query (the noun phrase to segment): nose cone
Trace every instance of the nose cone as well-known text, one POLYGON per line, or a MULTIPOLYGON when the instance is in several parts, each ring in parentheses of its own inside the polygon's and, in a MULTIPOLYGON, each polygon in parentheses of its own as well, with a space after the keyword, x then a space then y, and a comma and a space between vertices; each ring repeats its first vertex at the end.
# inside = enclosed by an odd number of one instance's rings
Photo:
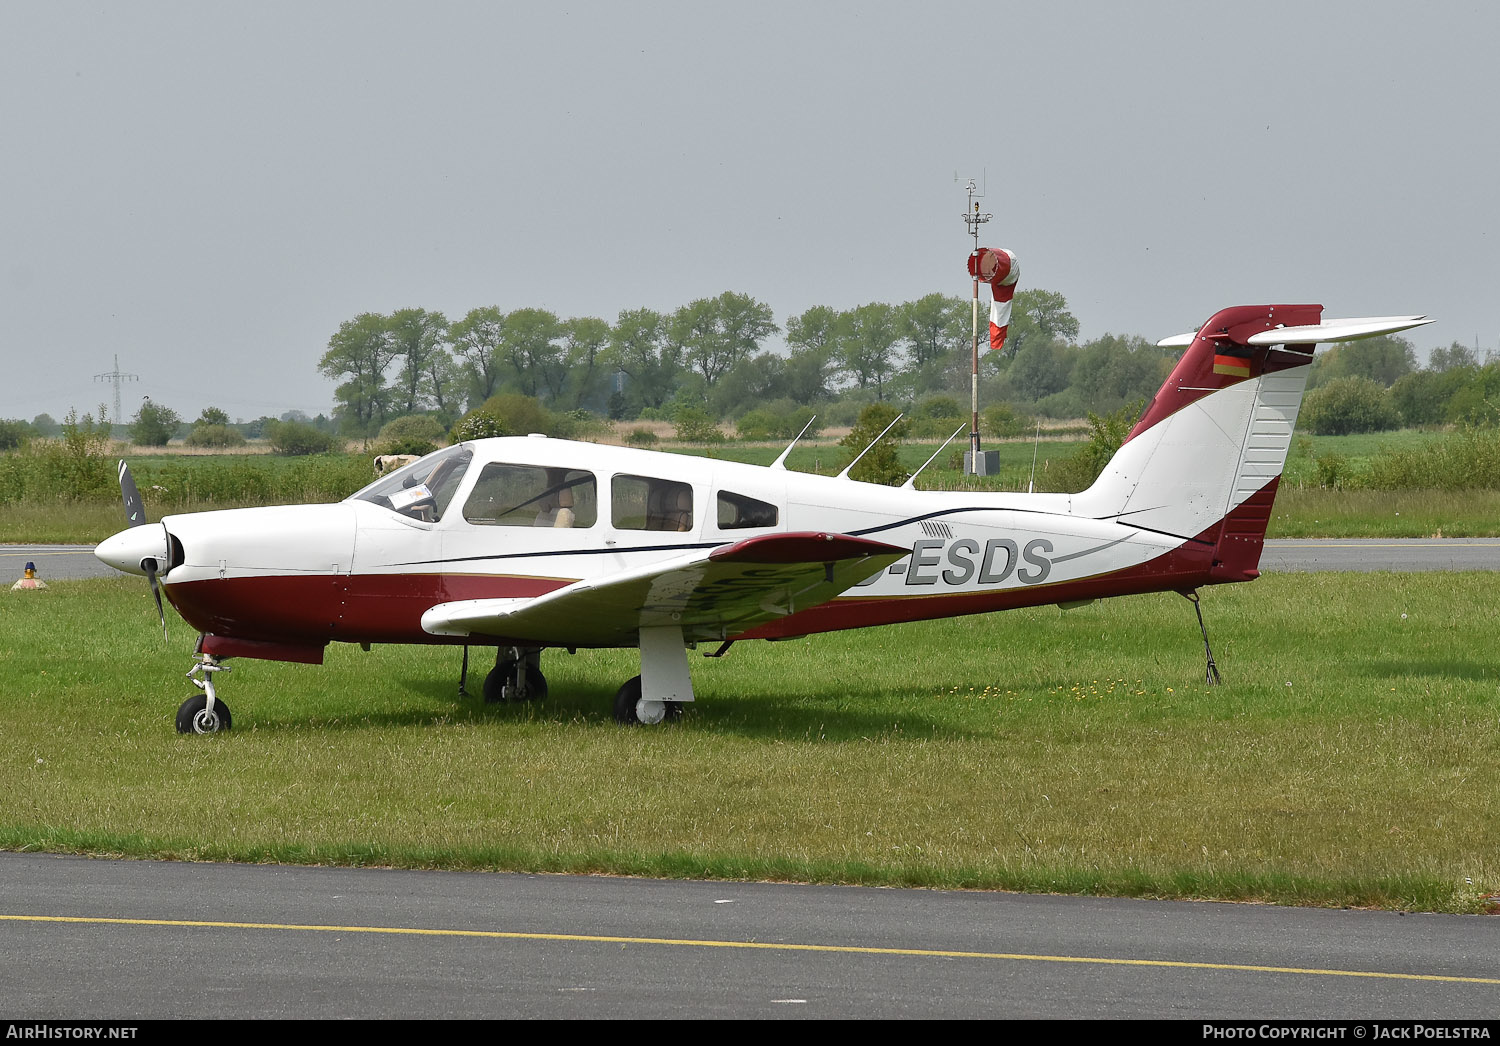
POLYGON ((168 562, 168 547, 166 530, 163 524, 157 523, 133 527, 112 536, 97 546, 94 553, 100 561, 120 571, 144 576, 148 573, 141 563, 146 560, 156 560, 158 573, 168 562))

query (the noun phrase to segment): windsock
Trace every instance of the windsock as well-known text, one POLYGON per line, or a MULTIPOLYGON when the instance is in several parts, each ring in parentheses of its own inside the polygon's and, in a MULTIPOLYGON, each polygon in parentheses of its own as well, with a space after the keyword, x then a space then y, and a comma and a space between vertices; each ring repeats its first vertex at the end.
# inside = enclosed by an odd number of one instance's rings
POLYGON ((969 257, 969 268, 970 274, 989 284, 992 292, 989 331, 991 350, 998 350, 1002 348, 1006 338, 1011 315, 1012 300, 1019 274, 1019 267, 1015 254, 1007 249, 982 248, 969 257))

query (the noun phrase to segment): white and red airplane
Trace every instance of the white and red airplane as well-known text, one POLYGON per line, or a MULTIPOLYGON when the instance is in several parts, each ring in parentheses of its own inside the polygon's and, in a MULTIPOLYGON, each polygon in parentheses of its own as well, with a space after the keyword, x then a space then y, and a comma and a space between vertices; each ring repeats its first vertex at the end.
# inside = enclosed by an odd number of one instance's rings
POLYGON ((493 645, 500 649, 483 691, 489 701, 543 696, 540 653, 545 648, 639 647, 642 673, 621 686, 613 705, 617 721, 652 724, 674 716, 693 698, 686 647, 698 643, 787 638, 828 631, 1146 592, 1177 591, 1194 599, 1201 586, 1253 580, 1316 343, 1391 333, 1429 322, 1421 315, 1322 321, 1319 305, 1240 306, 1218 312, 1198 331, 1162 342, 1187 350, 1096 483, 1080 493, 935 492, 787 471, 784 454, 770 467, 532 436, 474 440, 427 455, 335 504, 239 509, 168 516, 150 525, 124 462, 120 476, 133 526, 97 546, 103 562, 159 583, 180 615, 201 634, 191 676, 200 690, 178 710, 178 730, 207 734, 231 726, 230 710, 216 695, 213 676, 235 657, 319 663, 329 642, 493 645))

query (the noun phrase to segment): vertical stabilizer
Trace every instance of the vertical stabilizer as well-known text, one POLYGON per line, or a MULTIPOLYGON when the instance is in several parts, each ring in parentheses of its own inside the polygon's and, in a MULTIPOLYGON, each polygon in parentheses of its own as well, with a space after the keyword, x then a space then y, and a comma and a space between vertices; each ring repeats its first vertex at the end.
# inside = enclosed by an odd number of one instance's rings
POLYGON ((1096 483, 1075 499, 1075 510, 1187 539, 1218 541, 1221 525, 1230 520, 1243 545, 1254 532, 1262 536, 1277 482, 1283 468, 1311 362, 1313 345, 1252 344, 1250 338, 1285 327, 1316 328, 1321 318, 1321 305, 1239 306, 1216 313, 1191 339, 1181 359, 1096 483))

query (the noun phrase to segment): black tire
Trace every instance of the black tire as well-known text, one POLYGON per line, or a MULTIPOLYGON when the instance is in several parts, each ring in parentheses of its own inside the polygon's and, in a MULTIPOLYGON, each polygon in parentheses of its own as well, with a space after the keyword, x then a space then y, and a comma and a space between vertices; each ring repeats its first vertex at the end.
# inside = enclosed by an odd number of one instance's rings
MULTIPOLYGON (((505 686, 507 681, 514 672, 514 662, 508 662, 494 668, 485 678, 482 689, 484 701, 488 703, 502 703, 506 701, 505 686)), ((526 701, 544 700, 548 693, 548 687, 545 677, 539 668, 529 664, 526 668, 526 701)))
MULTIPOLYGON (((643 725, 636 713, 636 707, 642 695, 642 678, 638 675, 629 680, 618 690, 614 700, 613 714, 616 721, 624 725, 643 725)), ((665 708, 663 723, 680 719, 683 713, 682 702, 664 702, 665 708)))
POLYGON ((229 707, 222 699, 216 698, 212 714, 207 713, 207 696, 203 694, 196 694, 186 700, 179 708, 176 718, 176 727, 179 732, 185 734, 209 734, 229 731, 232 727, 232 717, 229 707))

